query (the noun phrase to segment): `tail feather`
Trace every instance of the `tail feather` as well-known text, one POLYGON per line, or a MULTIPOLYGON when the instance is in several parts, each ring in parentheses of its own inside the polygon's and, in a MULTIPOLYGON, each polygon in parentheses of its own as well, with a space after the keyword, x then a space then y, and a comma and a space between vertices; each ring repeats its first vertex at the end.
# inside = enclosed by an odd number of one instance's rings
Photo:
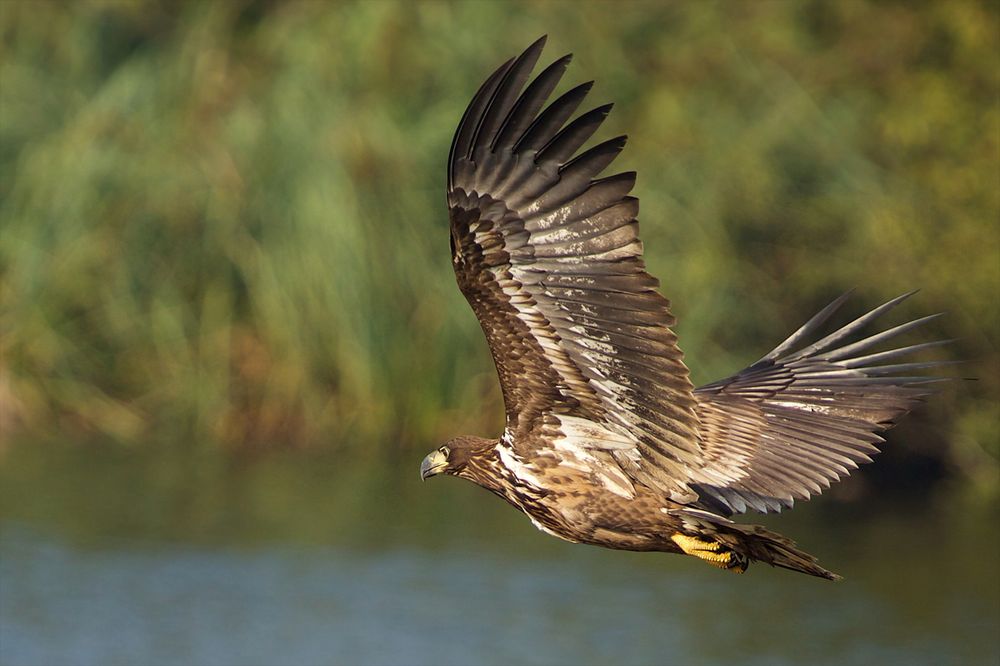
POLYGON ((741 550, 750 560, 763 562, 773 566, 800 572, 829 580, 839 581, 842 577, 820 566, 817 558, 799 549, 792 540, 758 525, 742 525, 733 523, 729 527, 740 534, 741 550))

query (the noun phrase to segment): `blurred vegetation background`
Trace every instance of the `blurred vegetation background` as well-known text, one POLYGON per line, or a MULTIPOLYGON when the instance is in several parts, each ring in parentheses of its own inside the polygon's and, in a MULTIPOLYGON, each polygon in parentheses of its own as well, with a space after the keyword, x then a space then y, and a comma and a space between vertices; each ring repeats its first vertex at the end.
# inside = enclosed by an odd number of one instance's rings
POLYGON ((909 340, 958 338, 941 356, 969 361, 953 374, 978 380, 951 382, 891 435, 880 473, 925 487, 933 479, 978 500, 997 498, 1000 295, 1000 24, 996 2, 343 2, 95 2, 3 2, 0 9, 0 421, 5 453, 59 446, 152 450, 227 456, 303 449, 376 465, 399 460, 412 470, 422 453, 454 433, 494 434, 502 425, 502 408, 493 368, 477 322, 455 286, 449 257, 443 169, 454 127, 484 75, 545 32, 550 34, 545 63, 571 50, 577 55, 561 88, 595 78, 591 104, 618 103, 598 138, 627 132, 633 139, 614 168, 636 170, 648 264, 674 305, 682 347, 698 384, 717 379, 757 359, 835 296, 856 286, 842 322, 910 288, 923 289, 885 324, 938 311, 949 313, 909 340))

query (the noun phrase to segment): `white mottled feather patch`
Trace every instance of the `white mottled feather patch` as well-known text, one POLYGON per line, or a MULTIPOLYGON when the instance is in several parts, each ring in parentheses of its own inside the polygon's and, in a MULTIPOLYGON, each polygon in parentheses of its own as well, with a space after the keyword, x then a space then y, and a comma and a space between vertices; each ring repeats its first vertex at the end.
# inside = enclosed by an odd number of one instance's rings
POLYGON ((534 526, 539 530, 547 534, 572 543, 577 543, 576 541, 554 531, 548 528, 529 514, 526 513, 534 526))
POLYGON ((628 499, 634 499, 635 495, 634 486, 627 476, 618 467, 607 467, 597 472, 599 478, 607 489, 615 494, 628 499))
POLYGON ((583 418, 560 414, 557 418, 559 422, 558 426, 562 435, 553 441, 557 448, 561 445, 589 449, 615 450, 636 448, 639 444, 636 440, 626 433, 612 431, 605 426, 583 418))
POLYGON ((620 496, 630 499, 634 498, 635 492, 632 482, 616 463, 608 455, 598 456, 598 452, 611 451, 636 451, 637 441, 626 434, 612 431, 600 424, 582 418, 565 415, 558 416, 560 436, 553 439, 553 445, 556 451, 562 454, 561 464, 583 471, 593 473, 608 490, 620 496))
POLYGON ((503 464, 509 470, 521 481, 536 488, 542 488, 544 485, 536 475, 537 469, 531 464, 523 461, 502 441, 497 445, 496 449, 503 464))

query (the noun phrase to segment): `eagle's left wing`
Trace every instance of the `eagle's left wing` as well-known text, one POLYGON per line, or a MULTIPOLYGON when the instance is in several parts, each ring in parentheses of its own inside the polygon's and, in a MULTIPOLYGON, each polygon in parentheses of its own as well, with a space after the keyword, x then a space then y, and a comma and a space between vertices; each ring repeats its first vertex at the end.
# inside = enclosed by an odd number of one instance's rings
POLYGON ((950 361, 899 362, 911 354, 949 341, 926 342, 872 353, 876 347, 937 317, 933 315, 914 320, 852 342, 860 331, 911 294, 897 297, 814 343, 806 342, 846 299, 846 293, 826 307, 778 347, 745 370, 696 390, 705 458, 704 466, 694 471, 693 486, 700 496, 699 506, 726 514, 751 510, 766 512, 791 507, 794 499, 809 499, 872 458, 883 440, 878 433, 889 428, 931 390, 929 385, 944 378, 924 375, 925 370, 949 364, 950 361))

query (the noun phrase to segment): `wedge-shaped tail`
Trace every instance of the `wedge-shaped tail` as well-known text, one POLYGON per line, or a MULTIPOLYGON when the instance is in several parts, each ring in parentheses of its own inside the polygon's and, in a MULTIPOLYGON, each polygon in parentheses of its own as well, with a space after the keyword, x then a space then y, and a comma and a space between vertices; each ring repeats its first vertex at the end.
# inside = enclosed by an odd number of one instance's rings
POLYGON ((922 398, 932 392, 930 384, 944 379, 923 374, 928 370, 951 363, 947 361, 912 362, 904 360, 916 352, 948 343, 947 339, 875 352, 875 348, 940 316, 923 317, 859 339, 859 335, 868 325, 914 293, 910 292, 888 302, 813 343, 807 343, 847 299, 849 292, 832 302, 776 348, 748 368, 728 378, 696 389, 705 467, 697 471, 692 486, 700 496, 699 506, 729 515, 751 509, 762 512, 776 511, 819 493, 863 463, 868 463, 883 440, 878 434, 892 426, 922 398))
POLYGON ((763 562, 772 566, 799 572, 833 581, 841 581, 841 576, 820 566, 815 557, 798 548, 794 542, 783 536, 758 525, 734 525, 730 529, 741 534, 740 539, 742 546, 739 551, 751 561, 763 562))

